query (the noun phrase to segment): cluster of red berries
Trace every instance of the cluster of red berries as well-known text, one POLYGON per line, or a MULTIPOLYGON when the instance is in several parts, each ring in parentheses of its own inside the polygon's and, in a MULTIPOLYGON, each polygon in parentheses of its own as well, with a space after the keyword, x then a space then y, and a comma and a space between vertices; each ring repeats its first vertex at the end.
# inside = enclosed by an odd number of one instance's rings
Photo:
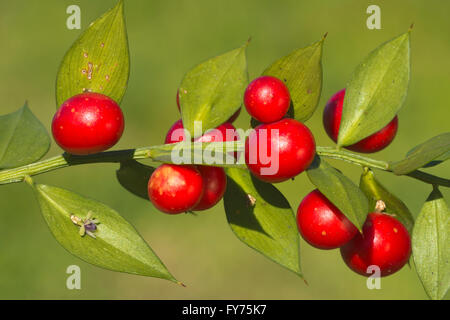
MULTIPOLYGON (((161 211, 170 214, 176 214, 191 211, 200 211, 210 209, 219 202, 225 193, 227 181, 226 175, 224 169, 219 167, 196 165, 185 165, 163 164, 154 171, 148 182, 148 193, 150 201, 161 211)), ((234 141, 238 139, 234 127, 231 123, 236 119, 240 112, 240 108, 229 120, 216 128, 206 131, 204 135, 194 140, 198 142, 215 142, 234 141)), ((167 133, 165 139, 166 144, 182 142, 186 140, 186 136, 183 125, 182 120, 178 119, 171 127, 167 133)), ((179 95, 177 91, 177 102, 178 110, 180 111, 179 95)))
MULTIPOLYGON (((361 234, 353 224, 318 190, 314 190, 303 199, 298 208, 297 221, 299 232, 306 241, 313 246, 322 249, 340 248, 343 259, 350 268, 356 272, 367 276, 367 268, 372 265, 379 266, 382 277, 396 272, 408 261, 411 249, 410 235, 401 223, 389 215, 377 212, 369 213, 361 234)), ((293 178, 309 167, 315 155, 315 140, 309 129, 299 121, 285 117, 290 107, 291 102, 289 90, 281 80, 270 76, 262 76, 251 82, 244 93, 244 105, 249 114, 260 123, 247 137, 245 145, 245 162, 251 173, 260 180, 272 183, 280 182, 293 178), (263 171, 272 165, 267 158, 277 162, 276 170, 268 174, 263 171)), ((62 104, 52 120, 52 133, 57 144, 68 153, 76 155, 86 155, 107 150, 118 142, 124 130, 124 119, 121 109, 115 101, 105 95, 87 92, 71 97, 62 104)), ((220 201, 226 190, 227 178, 223 167, 163 164, 154 171, 148 182, 148 196, 157 209, 170 214, 210 209, 220 201)), ((378 132, 346 148, 359 152, 368 153, 380 151, 390 144, 394 138, 398 127, 397 115, 391 122, 378 132)), ((336 94, 327 102, 323 115, 323 124, 328 135, 336 142, 338 135, 345 92, 345 88, 336 94)), ((216 128, 208 131, 194 141, 209 142, 234 141, 238 139, 232 122, 239 116, 240 108, 228 121, 216 128)), ((184 141, 186 137, 181 119, 173 124, 166 135, 165 143, 174 143, 184 141)), ((177 92, 177 104, 180 111, 179 97, 177 92)))
POLYGON ((299 174, 309 167, 315 157, 315 140, 309 129, 299 121, 289 118, 284 118, 288 111, 291 103, 290 93, 283 81, 271 76, 262 76, 252 81, 247 88, 244 95, 244 104, 249 114, 256 120, 262 123, 254 128, 247 138, 245 145, 245 162, 250 172, 260 180, 271 183, 281 182, 292 178, 299 174), (267 173, 269 168, 275 165, 275 171, 267 173), (267 158, 273 160, 268 162, 267 158))
MULTIPOLYGON (((340 248, 342 257, 346 264, 354 271, 362 275, 369 276, 368 267, 373 265, 379 268, 381 276, 387 276, 399 270, 408 262, 411 251, 411 243, 410 236, 407 230, 398 220, 387 214, 376 212, 369 213, 363 226, 362 235, 339 209, 332 204, 320 191, 316 189, 307 195, 300 204, 297 211, 297 223, 300 234, 311 245, 320 249, 331 249, 340 248)), ((379 131, 360 141, 345 148, 362 153, 370 153, 380 151, 389 145, 394 138, 398 127, 397 115, 391 122, 379 131)), ((332 96, 326 105, 323 115, 323 123, 326 131, 332 140, 336 142, 340 126, 345 89, 332 96)))

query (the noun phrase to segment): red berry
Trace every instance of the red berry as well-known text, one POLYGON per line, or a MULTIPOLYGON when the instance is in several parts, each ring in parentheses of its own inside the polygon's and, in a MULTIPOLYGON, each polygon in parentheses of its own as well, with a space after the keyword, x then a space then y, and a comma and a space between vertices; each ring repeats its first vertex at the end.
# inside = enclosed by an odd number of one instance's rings
MULTIPOLYGON (((375 133, 352 145, 344 147, 350 150, 362 153, 371 153, 379 151, 387 147, 394 139, 398 128, 398 118, 396 115, 392 121, 388 123, 385 127, 375 133)), ((338 135, 341 119, 345 92, 344 88, 330 98, 325 107, 323 115, 323 125, 329 137, 336 142, 338 135)))
POLYGON ((195 211, 205 210, 210 208, 217 204, 220 201, 224 194, 226 189, 227 181, 226 175, 224 169, 219 167, 205 166, 197 166, 198 169, 203 179, 204 188, 204 192, 199 203, 192 209, 195 211))
POLYGON ((68 153, 78 155, 85 155, 100 152, 108 149, 117 143, 123 133, 124 127, 124 118, 121 110, 115 101, 104 95, 97 93, 83 93, 72 97, 65 101, 58 110, 55 115, 52 122, 52 134, 57 144, 68 153))
POLYGON ((283 82, 277 78, 269 76, 262 76, 252 81, 247 88, 244 95, 244 104, 249 114, 258 121, 265 123, 275 122, 283 118, 286 114, 290 105, 290 97, 289 90, 283 82))
POLYGON ((166 135, 165 140, 165 144, 175 143, 184 141, 185 140, 185 136, 183 124, 181 119, 179 119, 172 125, 166 135))
POLYGON ((203 179, 199 171, 195 166, 187 165, 183 165, 163 164, 154 171, 149 180, 148 185, 148 193, 150 201, 154 204, 157 209, 169 214, 176 214, 188 211, 192 209, 199 203, 204 191, 204 186, 203 179))
POLYGON ((274 123, 260 125, 255 128, 246 139, 245 148, 245 161, 248 168, 255 176, 261 180, 272 183, 279 182, 292 178, 305 170, 312 163, 315 153, 315 143, 313 135, 307 127, 301 123, 293 119, 286 118, 274 123))
POLYGON ((352 239, 358 231, 356 227, 346 218, 344 214, 327 199, 320 191, 316 189, 307 195, 300 204, 297 211, 297 223, 299 231, 303 238, 311 245, 320 249, 334 249, 342 246, 352 239))
POLYGON ((372 274, 367 272, 367 268, 372 265, 378 266, 380 269, 381 276, 386 276, 394 273, 402 268, 408 261, 411 251, 411 245, 410 236, 406 228, 396 219, 386 214, 373 212, 369 214, 363 228, 363 234, 358 233, 350 242, 341 247, 341 254, 346 264, 355 272, 368 277, 372 274))
MULTIPOLYGON (((225 123, 216 128, 206 131, 204 135, 194 140, 201 142, 215 142, 230 141, 234 141, 238 140, 238 136, 235 133, 235 127, 229 123, 225 123)), ((169 130, 166 135, 165 142, 167 144, 180 142, 185 140, 185 136, 183 124, 181 119, 175 122, 169 130)))

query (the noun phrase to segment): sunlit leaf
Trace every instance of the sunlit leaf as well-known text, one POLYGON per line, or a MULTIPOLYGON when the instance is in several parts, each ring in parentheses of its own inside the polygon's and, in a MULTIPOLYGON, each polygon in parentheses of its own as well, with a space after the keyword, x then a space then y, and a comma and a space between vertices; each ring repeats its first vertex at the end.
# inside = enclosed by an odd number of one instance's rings
POLYGON ((165 279, 177 282, 160 260, 132 226, 114 210, 99 202, 84 197, 75 193, 59 188, 41 184, 32 185, 39 203, 43 216, 56 240, 70 253, 91 264, 110 270, 165 279), (89 213, 98 221, 96 230, 92 232, 96 238, 87 235, 81 236, 79 232, 80 227, 74 223, 72 219, 86 219, 89 213))
POLYGON ((318 156, 316 155, 315 159, 307 171, 308 178, 319 190, 323 194, 361 231, 369 210, 367 198, 357 185, 356 185, 348 178, 331 166, 318 156))
POLYGON ((450 287, 450 212, 440 191, 436 188, 429 196, 416 220, 412 235, 412 245, 414 261, 418 275, 429 297, 436 300, 443 298, 450 287))
POLYGON ((223 123, 233 115, 241 106, 245 89, 248 83, 248 78, 246 56, 247 43, 244 46, 208 60, 198 65, 188 72, 183 79, 179 89, 179 98, 184 128, 188 130, 193 137, 197 137, 207 130, 218 126, 223 123), (194 131, 194 121, 201 121, 202 126, 202 130, 198 132, 194 131))
POLYGON ((26 104, 22 108, 12 113, 6 115, 0 116, 0 169, 8 168, 12 168, 28 164, 38 160, 46 154, 50 146, 50 138, 45 128, 37 118, 35 117, 26 104))
POLYGON ((73 96, 86 91, 98 92, 108 96, 113 99, 119 104, 126 90, 129 74, 129 54, 127 36, 125 25, 123 7, 123 0, 120 0, 118 4, 92 23, 73 44, 64 57, 58 71, 56 85, 56 95, 57 105, 60 106, 64 101, 73 96))
POLYGON ((432 138, 410 150, 405 159, 390 163, 390 169, 396 174, 401 175, 409 173, 415 170, 430 164, 433 160, 438 161, 446 161, 450 156, 450 132, 447 132, 432 138))
POLYGON ((299 121, 303 122, 309 119, 313 114, 318 104, 320 97, 322 85, 322 66, 321 61, 322 55, 323 39, 305 48, 298 49, 273 63, 270 67, 265 70, 264 74, 276 77, 281 80, 284 81, 290 92, 292 103, 289 116, 299 121))
POLYGON ((347 146, 355 143, 383 128, 396 116, 406 97, 410 75, 410 33, 409 31, 381 45, 369 54, 355 70, 350 81, 347 86, 344 101, 338 139, 338 146, 347 146))
POLYGON ((253 178, 247 170, 232 168, 226 168, 228 178, 227 189, 224 198, 224 206, 228 222, 235 235, 243 242, 268 258, 299 275, 302 276, 299 261, 299 237, 294 214, 288 202, 280 192, 272 185, 253 178))

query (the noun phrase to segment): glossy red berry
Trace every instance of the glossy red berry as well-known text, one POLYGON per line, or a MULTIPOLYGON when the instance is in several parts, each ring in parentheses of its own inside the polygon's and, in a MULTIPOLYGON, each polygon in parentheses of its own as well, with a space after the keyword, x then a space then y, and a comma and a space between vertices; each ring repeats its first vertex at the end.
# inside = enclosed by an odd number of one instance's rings
MULTIPOLYGON (((238 136, 234 134, 236 130, 234 126, 229 123, 225 123, 216 128, 206 131, 204 135, 194 140, 196 141, 203 142, 211 142, 234 141, 238 141, 238 136)), ((185 140, 185 136, 183 124, 181 119, 175 122, 171 127, 167 133, 165 139, 165 143, 167 144, 180 142, 185 140)))
POLYGON ((248 136, 245 143, 245 161, 248 168, 252 174, 261 180, 272 183, 279 182, 292 178, 305 170, 310 165, 314 158, 315 152, 315 143, 313 135, 307 127, 300 122, 293 119, 286 118, 276 122, 268 124, 262 124, 256 127, 248 136))
POLYGON ((205 166, 199 166, 197 167, 203 179, 204 188, 204 192, 199 202, 193 209, 195 211, 205 210, 210 208, 217 204, 222 198, 224 194, 226 189, 227 181, 226 175, 224 169, 219 167, 205 166))
POLYGON ((124 118, 121 110, 115 101, 104 95, 97 93, 83 93, 70 98, 63 103, 54 116, 52 123, 52 134, 57 144, 68 153, 78 155, 84 155, 101 152, 108 149, 117 143, 123 133, 124 127, 124 118))
POLYGON ((358 233, 350 242, 341 247, 341 254, 346 264, 355 272, 365 276, 370 276, 372 272, 367 273, 367 268, 372 265, 378 266, 380 269, 381 276, 386 276, 394 273, 399 270, 408 262, 411 251, 411 243, 410 236, 406 228, 396 219, 386 214, 373 212, 369 214, 363 228, 363 234, 358 233))
POLYGON ((297 211, 297 223, 299 231, 305 241, 316 248, 323 249, 334 249, 342 246, 352 239, 358 231, 356 227, 346 218, 344 214, 327 199, 320 191, 316 189, 307 195, 300 204, 297 211))
POLYGON ((269 76, 262 76, 252 81, 248 86, 244 94, 244 104, 249 114, 258 121, 265 123, 275 122, 283 118, 286 114, 290 105, 290 97, 289 90, 283 82, 277 78, 269 76))
POLYGON ((199 171, 195 166, 187 165, 183 165, 163 164, 156 169, 151 176, 148 183, 148 194, 150 201, 154 204, 156 208, 163 212, 170 214, 177 214, 191 210, 199 203, 204 191, 203 179, 199 171))
MULTIPOLYGON (((394 139, 398 128, 398 118, 396 115, 392 121, 388 123, 385 127, 375 133, 352 145, 344 147, 350 150, 362 153, 371 153, 379 151, 387 147, 394 139)), ((323 125, 328 135, 333 141, 337 141, 342 114, 342 111, 345 93, 345 89, 342 89, 330 98, 325 107, 323 115, 323 125)))

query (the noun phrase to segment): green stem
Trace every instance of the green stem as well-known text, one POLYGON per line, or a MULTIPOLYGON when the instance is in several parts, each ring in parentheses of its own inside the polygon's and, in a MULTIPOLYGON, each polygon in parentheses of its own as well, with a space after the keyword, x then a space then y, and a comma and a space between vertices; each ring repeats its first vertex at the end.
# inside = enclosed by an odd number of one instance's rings
MULTIPOLYGON (((116 163, 132 159, 149 159, 160 162, 170 162, 170 154, 175 145, 169 145, 155 146, 124 150, 104 152, 96 154, 84 156, 77 156, 65 154, 50 158, 17 168, 9 169, 0 171, 0 185, 24 181, 26 176, 32 176, 70 166, 93 163, 116 163)), ((333 148, 320 146, 316 149, 318 155, 326 158, 337 159, 365 167, 391 172, 389 168, 389 163, 385 161, 375 160, 358 154, 343 150, 338 150, 333 148)), ((442 178, 417 170, 407 174, 406 176, 434 185, 450 187, 450 180, 442 178)), ((244 145, 236 143, 233 151, 242 151, 244 145)), ((232 165, 244 168, 244 164, 236 164, 232 165)), ((209 144, 204 144, 200 147, 203 149, 209 144)), ((228 147, 233 144, 228 143, 223 145, 228 147)), ((228 153, 231 149, 225 149, 228 153)))
POLYGON ((319 156, 335 159, 341 160, 355 164, 365 167, 374 168, 386 171, 389 171, 389 165, 386 161, 375 160, 355 153, 343 150, 338 150, 334 148, 328 147, 321 147, 316 147, 316 151, 319 156))

